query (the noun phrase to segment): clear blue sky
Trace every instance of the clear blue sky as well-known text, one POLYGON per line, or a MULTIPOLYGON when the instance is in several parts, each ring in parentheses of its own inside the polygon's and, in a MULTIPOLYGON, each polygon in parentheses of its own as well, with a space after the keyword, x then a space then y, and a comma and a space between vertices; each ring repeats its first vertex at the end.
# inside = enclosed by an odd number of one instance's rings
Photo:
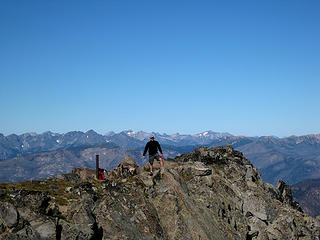
POLYGON ((0 132, 6 135, 13 133, 36 132, 40 133, 49 130, 62 133, 74 130, 86 131, 92 128, 102 134, 110 130, 119 131, 127 129, 173 133, 195 133, 210 129, 216 131, 248 136, 265 135, 287 136, 320 132, 320 1, 316 0, 220 1, 147 1, 118 0, 100 1, 0 0, 0 132))

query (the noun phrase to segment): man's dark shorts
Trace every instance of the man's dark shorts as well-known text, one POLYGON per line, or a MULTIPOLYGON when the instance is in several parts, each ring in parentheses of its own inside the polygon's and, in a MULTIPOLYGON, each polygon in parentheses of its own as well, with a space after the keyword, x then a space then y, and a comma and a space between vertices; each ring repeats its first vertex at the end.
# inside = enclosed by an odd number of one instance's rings
POLYGON ((157 154, 153 155, 149 155, 149 162, 152 166, 155 159, 156 160, 160 161, 160 156, 157 154))

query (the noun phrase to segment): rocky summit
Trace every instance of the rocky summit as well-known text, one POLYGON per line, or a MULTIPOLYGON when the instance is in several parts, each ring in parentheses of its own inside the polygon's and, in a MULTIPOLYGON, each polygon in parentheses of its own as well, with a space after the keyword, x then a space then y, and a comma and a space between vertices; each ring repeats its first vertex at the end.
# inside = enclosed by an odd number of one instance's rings
POLYGON ((165 160, 165 169, 159 169, 159 163, 155 163, 155 173, 150 177, 148 167, 139 167, 132 158, 126 157, 116 169, 106 172, 106 180, 100 181, 95 179, 95 169, 74 168, 70 173, 56 176, 40 181, 0 184, 0 239, 166 239, 247 239, 320 239, 320 225, 319 221, 303 213, 297 202, 293 201, 290 187, 283 182, 279 182, 277 187, 263 182, 259 172, 242 154, 231 147, 227 147, 199 148, 191 152, 172 159, 165 160))

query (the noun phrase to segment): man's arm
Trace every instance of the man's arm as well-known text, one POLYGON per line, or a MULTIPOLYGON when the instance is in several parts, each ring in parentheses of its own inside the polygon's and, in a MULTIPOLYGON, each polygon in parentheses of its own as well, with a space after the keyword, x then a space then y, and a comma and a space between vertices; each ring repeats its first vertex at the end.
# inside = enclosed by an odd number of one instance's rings
POLYGON ((145 156, 147 152, 149 147, 149 143, 147 143, 144 150, 143 155, 144 156, 145 156))
POLYGON ((158 148, 161 154, 162 155, 163 155, 161 147, 158 141, 158 148))

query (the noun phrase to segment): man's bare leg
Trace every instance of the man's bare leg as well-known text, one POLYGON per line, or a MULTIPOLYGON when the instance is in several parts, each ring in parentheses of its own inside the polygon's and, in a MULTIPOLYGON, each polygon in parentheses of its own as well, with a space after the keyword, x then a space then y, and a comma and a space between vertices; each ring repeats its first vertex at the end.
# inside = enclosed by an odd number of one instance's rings
POLYGON ((160 158, 160 165, 162 169, 164 167, 163 158, 160 158))
POLYGON ((149 162, 150 170, 150 174, 153 173, 153 167, 149 162))
POLYGON ((161 165, 160 171, 162 177, 164 173, 164 165, 163 158, 160 158, 160 167, 161 165))

